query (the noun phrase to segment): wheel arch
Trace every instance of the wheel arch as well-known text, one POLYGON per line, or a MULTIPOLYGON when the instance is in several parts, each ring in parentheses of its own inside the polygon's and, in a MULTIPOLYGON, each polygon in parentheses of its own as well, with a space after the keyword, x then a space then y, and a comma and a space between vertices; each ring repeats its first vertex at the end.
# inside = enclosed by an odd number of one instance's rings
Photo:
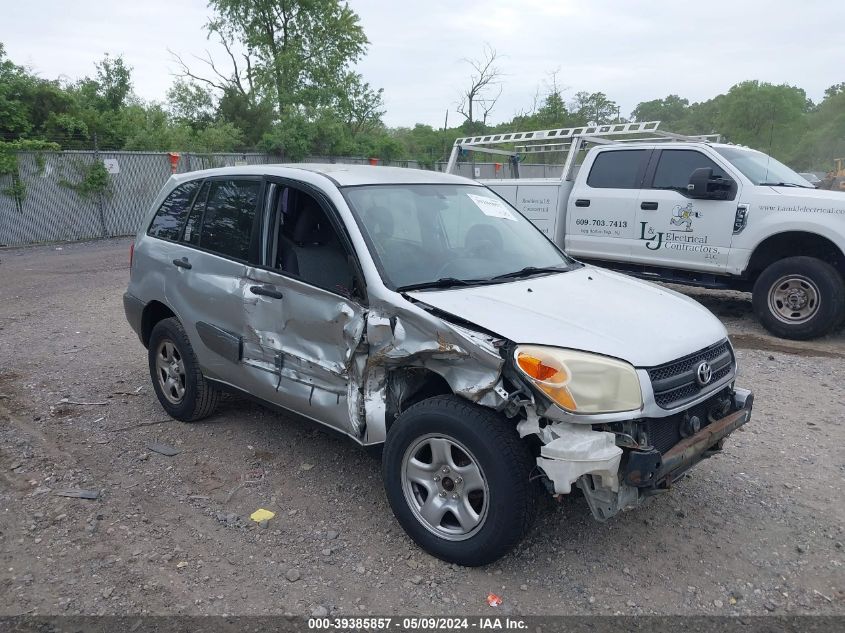
POLYGON ((817 258, 830 264, 845 278, 845 253, 830 239, 813 232, 791 230, 770 235, 754 248, 744 275, 753 283, 764 269, 774 262, 787 257, 804 256, 817 258))
POLYGON ((385 426, 387 432, 397 416, 410 407, 424 400, 440 395, 453 395, 454 391, 447 380, 440 374, 429 368, 417 366, 409 366, 392 369, 387 373, 386 414, 385 426))
POLYGON ((175 313, 165 304, 159 301, 155 300, 149 302, 144 308, 142 315, 141 326, 141 340, 145 347, 148 347, 151 334, 153 329, 158 322, 167 318, 176 317, 175 313))

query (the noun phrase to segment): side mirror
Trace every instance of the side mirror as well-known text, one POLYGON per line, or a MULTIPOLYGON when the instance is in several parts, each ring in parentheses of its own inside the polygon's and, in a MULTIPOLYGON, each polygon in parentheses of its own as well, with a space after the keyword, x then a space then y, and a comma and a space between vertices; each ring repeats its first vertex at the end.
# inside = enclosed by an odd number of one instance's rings
POLYGON ((690 197, 697 199, 726 199, 731 189, 732 184, 730 180, 721 177, 713 176, 713 169, 701 167, 694 170, 691 175, 687 187, 687 192, 690 197))

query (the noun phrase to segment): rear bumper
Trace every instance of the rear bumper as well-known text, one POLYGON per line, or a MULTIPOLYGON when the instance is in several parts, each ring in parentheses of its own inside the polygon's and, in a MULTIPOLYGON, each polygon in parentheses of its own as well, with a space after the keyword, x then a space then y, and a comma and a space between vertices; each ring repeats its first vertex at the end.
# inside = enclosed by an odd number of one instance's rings
POLYGON ((628 454, 621 472, 622 478, 626 484, 640 488, 642 493, 648 494, 647 489, 657 490, 667 487, 682 474, 693 465, 721 449, 722 440, 750 420, 754 396, 749 390, 737 389, 734 395, 734 400, 731 412, 724 417, 712 422, 693 435, 683 439, 670 449, 662 454, 657 451, 633 451, 628 454))
POLYGON ((127 320, 129 324, 143 342, 142 329, 142 321, 145 304, 139 299, 128 293, 124 293, 123 298, 124 309, 127 320))

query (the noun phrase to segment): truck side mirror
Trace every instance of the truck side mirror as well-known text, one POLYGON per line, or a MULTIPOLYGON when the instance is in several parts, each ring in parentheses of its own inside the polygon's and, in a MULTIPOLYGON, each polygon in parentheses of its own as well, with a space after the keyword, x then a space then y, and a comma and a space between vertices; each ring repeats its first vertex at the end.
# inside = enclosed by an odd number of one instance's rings
POLYGON ((726 199, 730 190, 732 185, 730 180, 718 176, 714 176, 712 168, 701 167, 694 170, 691 175, 687 187, 687 192, 690 197, 697 199, 726 199))

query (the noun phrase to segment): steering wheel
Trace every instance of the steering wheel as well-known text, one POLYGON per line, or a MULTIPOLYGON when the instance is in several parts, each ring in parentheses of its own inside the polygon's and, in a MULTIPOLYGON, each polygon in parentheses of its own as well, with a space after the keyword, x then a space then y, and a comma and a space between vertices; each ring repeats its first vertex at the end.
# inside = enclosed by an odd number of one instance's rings
POLYGON ((454 269, 455 260, 450 260, 441 266, 435 274, 433 279, 438 279, 446 277, 450 277, 455 276, 455 272, 450 272, 451 269, 454 269))

